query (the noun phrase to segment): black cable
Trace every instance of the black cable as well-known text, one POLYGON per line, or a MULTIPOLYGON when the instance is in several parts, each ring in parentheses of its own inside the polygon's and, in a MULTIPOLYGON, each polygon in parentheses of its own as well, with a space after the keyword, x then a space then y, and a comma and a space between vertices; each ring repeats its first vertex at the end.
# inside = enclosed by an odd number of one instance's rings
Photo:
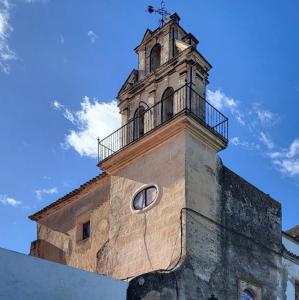
MULTIPOLYGON (((268 247, 262 243, 259 242, 241 232, 238 231, 232 228, 230 228, 206 216, 199 212, 187 207, 183 207, 180 211, 180 235, 181 239, 180 246, 180 254, 176 263, 170 268, 169 267, 170 263, 166 269, 159 269, 152 272, 150 273, 170 273, 174 276, 176 285, 175 290, 176 288, 176 295, 177 300, 179 300, 179 294, 177 276, 176 278, 175 272, 171 273, 180 263, 183 255, 183 218, 182 220, 183 211, 189 212, 193 213, 210 222, 226 230, 234 233, 235 234, 239 235, 268 250, 276 254, 281 255, 282 253, 268 247)), ((120 280, 129 280, 136 277, 138 276, 132 276, 120 280)), ((192 218, 193 220, 199 224, 201 224, 196 219, 192 218)), ((137 275, 140 276, 142 275, 137 275)))
MULTIPOLYGON (((281 249, 280 251, 276 251, 276 250, 270 248, 264 244, 260 242, 259 242, 243 233, 236 230, 232 228, 226 226, 204 215, 190 208, 183 207, 182 210, 190 211, 191 212, 216 225, 226 230, 234 233, 241 236, 246 239, 247 239, 260 246, 278 255, 281 255, 281 249)), ((193 218, 198 224, 199 222, 193 218)))
POLYGON ((169 273, 173 275, 175 280, 176 285, 175 289, 176 287, 176 296, 177 300, 179 300, 179 295, 178 282, 177 278, 175 274, 175 272, 171 272, 173 273, 169 273))

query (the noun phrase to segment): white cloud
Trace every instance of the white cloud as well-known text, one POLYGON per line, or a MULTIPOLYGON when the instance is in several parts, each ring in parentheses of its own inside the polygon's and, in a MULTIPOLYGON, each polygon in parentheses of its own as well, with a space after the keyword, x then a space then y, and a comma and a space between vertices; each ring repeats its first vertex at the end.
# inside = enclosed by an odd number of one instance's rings
POLYGON ((246 149, 247 150, 258 150, 260 149, 260 145, 253 142, 244 141, 240 139, 241 138, 237 136, 230 139, 230 143, 235 146, 240 146, 246 149))
POLYGON ((240 102, 235 100, 234 98, 227 96, 220 88, 214 91, 207 89, 207 99, 214 107, 223 112, 228 111, 236 120, 241 126, 247 125, 249 129, 254 133, 258 128, 262 127, 268 128, 274 126, 280 119, 278 114, 274 113, 267 109, 263 109, 261 103, 256 102, 251 105, 250 109, 245 110, 240 108, 240 102))
POLYGON ((90 39, 91 44, 92 43, 95 43, 96 39, 97 39, 97 35, 92 31, 90 29, 87 34, 90 39))
POLYGON ((213 106, 219 110, 223 109, 225 107, 236 108, 237 106, 237 104, 235 100, 226 96, 222 91, 218 89, 215 91, 209 90, 208 88, 207 93, 207 99, 213 106))
POLYGON ((30 4, 37 3, 46 3, 49 1, 47 0, 24 0, 25 2, 30 4))
POLYGON ((277 152, 279 151, 275 152, 268 153, 268 157, 272 159, 274 159, 284 157, 284 154, 281 152, 277 152))
POLYGON ((57 110, 63 110, 63 116, 69 121, 74 124, 75 122, 75 118, 73 114, 69 109, 65 108, 65 106, 61 104, 58 100, 54 100, 52 104, 53 108, 57 110))
POLYGON ((274 160, 273 163, 278 166, 280 171, 285 174, 292 177, 299 176, 299 159, 283 159, 281 160, 274 160))
POLYGON ((248 114, 251 119, 251 125, 253 129, 257 127, 261 127, 266 128, 273 127, 279 120, 280 122, 280 116, 276 113, 273 112, 268 109, 266 109, 262 108, 262 104, 257 102, 256 102, 252 104, 252 109, 250 110, 248 114))
POLYGON ((280 119, 278 114, 276 113, 274 113, 267 109, 262 109, 260 103, 254 103, 253 106, 253 112, 256 114, 257 118, 257 119, 263 127, 271 127, 275 125, 280 119))
POLYGON ((289 150, 286 154, 286 157, 291 158, 292 158, 297 155, 299 154, 299 139, 295 139, 291 144, 289 148, 289 150))
POLYGON ((21 203, 21 201, 17 201, 16 199, 9 197, 8 197, 5 195, 0 195, 0 203, 4 205, 15 207, 19 206, 21 203))
POLYGON ((35 195, 36 193, 36 197, 38 200, 42 200, 44 195, 57 194, 58 192, 58 191, 57 187, 52 187, 54 188, 44 189, 46 188, 42 189, 39 189, 34 191, 35 195))
POLYGON ((261 142, 270 150, 274 148, 274 146, 275 146, 273 141, 270 135, 264 132, 260 132, 258 137, 261 142))
POLYGON ((293 140, 289 147, 287 149, 283 149, 283 150, 270 153, 269 152, 269 157, 272 158, 286 158, 290 159, 295 157, 298 156, 299 158, 299 138, 293 140))
POLYGON ((246 124, 245 119, 244 121, 244 116, 237 110, 236 109, 235 114, 236 120, 238 121, 240 125, 245 126, 246 124))
POLYGON ((207 92, 207 101, 211 104, 217 109, 221 111, 221 110, 225 110, 228 109, 232 115, 234 115, 239 124, 243 126, 246 124, 245 122, 243 113, 238 109, 238 105, 237 101, 232 98, 231 98, 226 95, 219 89, 215 91, 213 91, 208 89, 207 92))
POLYGON ((10 70, 9 62, 17 59, 16 55, 14 51, 10 49, 8 42, 10 35, 13 30, 13 27, 9 24, 10 16, 11 4, 9 0, 0 0, 0 68, 4 73, 9 74, 10 70))
POLYGON ((240 107, 240 102, 235 100, 227 95, 219 89, 215 90, 216 91, 207 90, 207 100, 215 107, 219 110, 227 111, 238 121, 240 125, 245 125, 252 140, 253 141, 244 141, 238 135, 230 139, 230 143, 234 146, 242 147, 247 150, 258 150, 265 158, 265 147, 266 149, 266 156, 271 162, 281 173, 291 177, 299 177, 299 138, 294 139, 288 147, 284 149, 276 145, 275 144, 270 134, 264 130, 274 127, 280 120, 279 114, 273 112, 268 109, 263 108, 261 103, 253 103, 247 111, 245 109, 241 110, 240 107), (262 149, 261 145, 265 145, 262 149))
POLYGON ((65 43, 65 39, 63 35, 61 34, 59 39, 61 44, 63 45, 65 43))
POLYGON ((268 110, 257 110, 257 113, 258 117, 262 124, 267 125, 265 124, 273 123, 273 122, 275 118, 275 114, 268 110))
POLYGON ((230 141, 234 146, 238 146, 244 144, 244 142, 241 142, 239 137, 234 137, 230 139, 230 141))
POLYGON ((54 108, 59 110, 63 109, 64 106, 59 102, 56 100, 54 100, 52 104, 54 108))
POLYGON ((72 123, 75 124, 75 118, 71 111, 67 109, 65 109, 64 112, 64 114, 63 114, 66 119, 72 123))
POLYGON ((272 163, 278 167, 278 168, 282 173, 292 177, 299 176, 299 140, 298 138, 294 140, 293 140, 289 147, 280 151, 277 151, 269 153, 268 156, 272 159, 272 163))
POLYGON ((64 145, 67 148, 71 147, 82 156, 92 157, 93 158, 97 157, 97 138, 101 139, 107 136, 120 127, 121 121, 118 107, 116 101, 106 102, 100 102, 95 99, 92 103, 86 95, 81 102, 81 109, 73 113, 57 101, 53 103, 54 108, 58 107, 59 110, 63 110, 63 116, 76 127, 66 135, 64 145))
POLYGON ((239 145, 240 142, 239 137, 234 137, 230 139, 230 142, 234 145, 236 146, 239 145))
MULTIPOLYGON (((17 60, 17 56, 14 50, 12 50, 9 44, 9 39, 11 34, 14 30, 10 22, 10 15, 13 4, 12 5, 13 0, 0 0, 0 70, 8 75, 10 72, 10 62, 16 60, 17 60)), ((44 3, 48 2, 48 0, 24 0, 25 3, 44 3)))

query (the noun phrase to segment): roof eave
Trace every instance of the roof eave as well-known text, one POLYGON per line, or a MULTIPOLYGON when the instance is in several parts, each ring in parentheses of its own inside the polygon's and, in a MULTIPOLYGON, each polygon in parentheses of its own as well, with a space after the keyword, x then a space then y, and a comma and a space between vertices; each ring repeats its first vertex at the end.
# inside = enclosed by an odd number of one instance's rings
POLYGON ((71 202, 72 198, 73 197, 79 194, 88 186, 89 186, 94 183, 103 178, 107 175, 106 173, 102 173, 81 185, 80 186, 79 188, 73 190, 69 193, 47 206, 43 208, 39 211, 27 217, 33 221, 37 221, 46 216, 57 210, 57 209, 63 205, 63 206, 71 202))

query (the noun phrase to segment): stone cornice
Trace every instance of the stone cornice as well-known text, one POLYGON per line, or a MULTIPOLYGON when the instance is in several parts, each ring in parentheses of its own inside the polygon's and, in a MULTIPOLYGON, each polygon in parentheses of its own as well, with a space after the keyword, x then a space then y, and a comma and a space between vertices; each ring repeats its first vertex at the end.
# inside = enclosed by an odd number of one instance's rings
POLYGON ((210 70, 211 66, 204 58, 194 47, 190 46, 190 47, 181 52, 170 60, 163 64, 154 72, 150 73, 141 80, 137 82, 132 86, 128 89, 120 91, 117 97, 120 101, 119 106, 121 110, 124 109, 124 103, 129 101, 132 97, 139 93, 140 93, 151 85, 160 81, 164 77, 173 73, 180 68, 180 72, 184 71, 187 72, 187 67, 190 63, 194 63, 198 65, 206 78, 208 78, 208 71, 210 70))
POLYGON ((143 155, 147 152, 159 146, 160 144, 179 133, 184 131, 190 133, 199 139, 209 147, 217 152, 226 147, 226 143, 214 134, 203 125, 199 123, 189 115, 184 112, 182 112, 167 122, 146 134, 140 139, 127 146, 107 159, 100 162, 99 167, 108 174, 112 174, 129 163, 133 160, 143 155))

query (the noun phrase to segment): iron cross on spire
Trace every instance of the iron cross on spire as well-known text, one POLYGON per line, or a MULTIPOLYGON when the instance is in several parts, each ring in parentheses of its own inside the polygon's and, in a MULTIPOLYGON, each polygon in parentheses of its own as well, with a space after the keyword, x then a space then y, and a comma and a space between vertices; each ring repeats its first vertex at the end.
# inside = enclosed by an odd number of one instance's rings
POLYGON ((161 20, 160 18, 159 24, 161 27, 163 26, 167 17, 171 15, 166 9, 165 1, 163 0, 161 0, 161 3, 160 8, 157 9, 155 8, 151 5, 148 6, 148 11, 150 14, 155 13, 161 15, 161 20))

